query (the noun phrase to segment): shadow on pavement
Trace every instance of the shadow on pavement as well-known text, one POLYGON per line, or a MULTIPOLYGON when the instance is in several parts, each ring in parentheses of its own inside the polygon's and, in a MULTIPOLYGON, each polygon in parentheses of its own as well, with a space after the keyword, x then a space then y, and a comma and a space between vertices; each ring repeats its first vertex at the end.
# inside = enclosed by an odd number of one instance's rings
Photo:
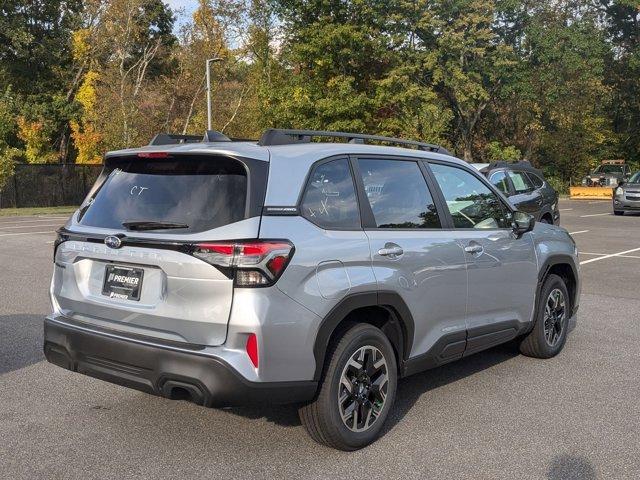
POLYGON ((402 379, 399 383, 394 407, 390 413, 383 434, 389 431, 403 419, 422 395, 428 391, 442 387, 472 375, 520 355, 517 343, 510 342, 473 355, 467 358, 460 360, 402 379))
POLYGON ((36 363, 44 359, 42 351, 43 332, 43 316, 37 315, 16 314, 0 316, 0 374, 10 372, 36 363))
MULTIPOLYGON (((443 386, 469 376, 520 355, 516 342, 511 342, 458 361, 400 380, 394 406, 391 411, 383 431, 383 435, 399 423, 423 394, 429 391, 443 386)), ((301 425, 295 408, 291 406, 252 406, 224 409, 233 414, 251 419, 263 418, 278 425, 288 427, 301 425)))
POLYGON ((585 458, 567 454, 563 454, 553 458, 546 477, 550 480, 592 480, 596 479, 596 471, 590 461, 585 458))

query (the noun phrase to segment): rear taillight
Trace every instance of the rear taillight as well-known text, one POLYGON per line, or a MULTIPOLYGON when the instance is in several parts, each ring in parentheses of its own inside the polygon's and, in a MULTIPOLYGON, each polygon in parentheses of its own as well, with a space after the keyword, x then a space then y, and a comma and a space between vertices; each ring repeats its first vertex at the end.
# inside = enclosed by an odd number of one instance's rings
POLYGON ((263 241, 233 242, 215 242, 198 244, 194 246, 193 255, 200 259, 230 272, 234 276, 236 287, 256 287, 273 285, 283 273, 293 254, 294 248, 290 242, 277 240, 267 240, 263 241))

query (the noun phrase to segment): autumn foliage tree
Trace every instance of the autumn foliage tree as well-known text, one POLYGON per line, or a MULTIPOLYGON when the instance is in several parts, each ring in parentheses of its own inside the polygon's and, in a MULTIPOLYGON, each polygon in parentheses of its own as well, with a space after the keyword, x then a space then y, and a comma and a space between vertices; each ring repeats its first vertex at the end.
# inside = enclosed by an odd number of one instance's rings
POLYGON ((257 138, 266 126, 346 130, 414 138, 443 144, 468 161, 528 159, 544 169, 560 183, 577 178, 603 158, 624 158, 631 163, 640 163, 640 0, 370 0, 321 1, 291 0, 194 0, 190 15, 173 11, 161 0, 100 0, 35 2, 7 0, 0 5, 0 160, 6 173, 17 162, 99 162, 104 151, 144 144, 158 132, 201 133, 207 127, 205 60, 219 58, 212 66, 213 128, 235 137, 257 138))

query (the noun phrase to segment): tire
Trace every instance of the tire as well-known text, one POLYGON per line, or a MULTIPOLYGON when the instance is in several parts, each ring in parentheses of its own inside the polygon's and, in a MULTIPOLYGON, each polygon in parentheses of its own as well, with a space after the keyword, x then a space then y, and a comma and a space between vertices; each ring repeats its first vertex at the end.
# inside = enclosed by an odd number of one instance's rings
POLYGON ((339 450, 352 451, 367 446, 378 438, 394 401, 397 387, 397 364, 393 348, 385 335, 377 328, 368 324, 357 324, 347 330, 342 337, 334 341, 327 352, 323 374, 316 400, 299 408, 299 415, 302 423, 313 440, 319 443, 339 450), (364 358, 363 364, 369 367, 370 378, 364 371, 359 372, 356 366, 361 364, 356 360, 364 358), (381 358, 386 362, 374 373, 373 368, 374 363, 380 365, 381 358), (343 421, 342 414, 350 410, 351 414, 343 421), (385 398, 377 393, 380 389, 375 384, 379 383, 385 398), (370 417, 366 412, 368 408, 372 412, 370 417), (339 395, 345 399, 340 404, 339 395), (359 415, 360 419, 357 423, 355 415, 359 415), (353 431, 362 426, 362 431, 353 431), (349 394, 348 383, 353 394, 349 394))
POLYGON ((562 278, 554 274, 550 274, 545 280, 541 289, 536 310, 536 316, 533 328, 520 344, 520 350, 522 354, 531 357, 545 359, 553 357, 561 351, 566 341, 571 309, 571 300, 566 286, 562 278), (558 313, 562 311, 562 316, 558 313))
POLYGON ((624 215, 624 211, 618 210, 614 210, 614 215, 619 216, 620 216, 624 215))
POLYGON ((552 224, 552 222, 549 218, 545 216, 546 217, 542 217, 539 222, 541 223, 548 224, 552 224))

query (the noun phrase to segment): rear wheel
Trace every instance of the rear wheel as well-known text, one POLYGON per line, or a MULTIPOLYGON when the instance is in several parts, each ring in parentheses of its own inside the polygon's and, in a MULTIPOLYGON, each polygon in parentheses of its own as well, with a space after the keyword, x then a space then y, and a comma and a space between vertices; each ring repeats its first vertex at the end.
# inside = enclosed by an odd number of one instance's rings
POLYGON ((620 210, 614 210, 614 215, 620 216, 624 215, 624 211, 620 210))
POLYGON ((376 327, 366 324, 358 324, 349 329, 341 338, 334 343, 327 353, 324 373, 317 398, 312 402, 300 408, 299 413, 301 420, 311 437, 317 442, 337 449, 349 451, 364 447, 377 439, 394 401, 397 383, 397 365, 393 349, 387 337, 376 327))
POLYGON ((551 218, 547 216, 543 216, 540 220, 540 223, 551 224, 552 224, 552 220, 551 218))
POLYGON ((550 274, 546 279, 542 287, 536 313, 535 323, 533 329, 522 341, 520 345, 520 351, 525 355, 538 358, 550 358, 558 354, 562 349, 566 341, 568 325, 571 310, 570 299, 567 288, 562 278, 554 274, 550 274))

